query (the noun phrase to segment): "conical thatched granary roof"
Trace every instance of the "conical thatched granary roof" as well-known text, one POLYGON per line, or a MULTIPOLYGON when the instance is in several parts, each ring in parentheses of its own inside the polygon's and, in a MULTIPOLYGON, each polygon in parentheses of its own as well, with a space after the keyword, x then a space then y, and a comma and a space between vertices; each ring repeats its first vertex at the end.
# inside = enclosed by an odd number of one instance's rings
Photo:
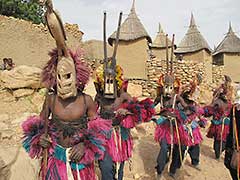
POLYGON ((213 55, 216 55, 220 53, 240 53, 240 38, 236 36, 237 35, 233 32, 231 24, 229 24, 229 29, 227 34, 223 40, 217 47, 214 52, 213 55))
MULTIPOLYGON (((122 22, 120 33, 119 41, 131 41, 146 37, 145 38, 149 41, 147 42, 151 43, 152 42, 151 38, 148 34, 143 25, 137 16, 135 9, 135 0, 133 0, 133 4, 130 13, 123 23, 122 22)), ((112 45, 114 40, 116 39, 116 30, 108 39, 109 44, 112 45)))
MULTIPOLYGON (((166 48, 166 35, 163 30, 159 22, 159 30, 155 39, 151 46, 153 48, 166 48)), ((168 37, 168 47, 171 47, 172 45, 172 43, 170 39, 168 37)))
POLYGON ((192 13, 191 16, 191 17, 189 29, 175 51, 175 53, 186 53, 195 52, 204 49, 209 50, 207 51, 211 52, 211 48, 209 46, 207 42, 201 34, 198 29, 194 18, 192 13))

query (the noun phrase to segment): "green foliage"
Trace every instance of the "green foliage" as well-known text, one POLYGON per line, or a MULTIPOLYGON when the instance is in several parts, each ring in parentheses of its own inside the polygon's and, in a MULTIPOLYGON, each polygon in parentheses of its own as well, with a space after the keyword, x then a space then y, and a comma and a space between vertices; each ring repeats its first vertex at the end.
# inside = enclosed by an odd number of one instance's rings
POLYGON ((38 24, 42 22, 43 22, 43 14, 44 12, 42 6, 39 5, 37 1, 38 0, 0 0, 0 14, 8 16, 12 16, 18 18, 31 21, 34 23, 38 24))

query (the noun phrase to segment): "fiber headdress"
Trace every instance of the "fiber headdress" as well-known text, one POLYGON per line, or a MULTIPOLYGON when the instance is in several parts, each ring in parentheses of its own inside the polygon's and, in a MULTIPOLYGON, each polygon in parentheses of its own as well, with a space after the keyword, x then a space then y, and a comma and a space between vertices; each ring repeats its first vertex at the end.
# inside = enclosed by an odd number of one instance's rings
MULTIPOLYGON (((84 51, 81 49, 77 49, 76 51, 68 50, 69 53, 74 62, 76 70, 76 85, 78 89, 79 90, 83 90, 86 84, 88 83, 90 75, 90 69, 86 62, 84 62, 83 55, 84 55, 84 51)), ((58 51, 59 50, 55 49, 50 52, 49 53, 50 59, 47 63, 42 72, 42 82, 46 88, 50 89, 53 88, 55 89, 56 87, 56 71, 58 60, 58 51)))

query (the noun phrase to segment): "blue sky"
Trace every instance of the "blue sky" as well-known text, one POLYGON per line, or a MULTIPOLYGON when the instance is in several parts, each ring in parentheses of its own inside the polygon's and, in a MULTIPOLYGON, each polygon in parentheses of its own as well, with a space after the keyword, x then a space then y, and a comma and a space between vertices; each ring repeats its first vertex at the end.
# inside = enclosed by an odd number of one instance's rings
MULTIPOLYGON (((193 13, 199 29, 212 48, 219 43, 227 32, 229 23, 231 21, 233 29, 240 37, 240 0, 136 0, 135 5, 137 14, 150 36, 154 39, 158 30, 158 24, 160 22, 165 32, 166 32, 170 35, 174 33, 176 34, 176 41, 178 44, 186 32, 189 24, 191 12, 193 13)), ((123 10, 123 20, 126 18, 132 5, 132 0, 53 0, 54 6, 60 13, 64 22, 74 23, 79 25, 80 29, 85 33, 83 38, 84 40, 97 39, 102 40, 102 31, 103 11, 107 10, 107 34, 109 35, 116 29, 119 12, 123 10)))

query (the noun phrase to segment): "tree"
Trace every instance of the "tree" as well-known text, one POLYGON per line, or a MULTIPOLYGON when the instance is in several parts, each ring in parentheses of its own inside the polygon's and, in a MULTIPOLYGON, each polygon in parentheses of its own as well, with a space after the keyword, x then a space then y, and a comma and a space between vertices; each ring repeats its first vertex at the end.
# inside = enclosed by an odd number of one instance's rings
POLYGON ((42 6, 38 4, 37 0, 0 0, 0 14, 8 16, 12 16, 18 18, 31 21, 34 23, 38 24, 43 22, 43 12, 44 14, 43 8, 42 6))

